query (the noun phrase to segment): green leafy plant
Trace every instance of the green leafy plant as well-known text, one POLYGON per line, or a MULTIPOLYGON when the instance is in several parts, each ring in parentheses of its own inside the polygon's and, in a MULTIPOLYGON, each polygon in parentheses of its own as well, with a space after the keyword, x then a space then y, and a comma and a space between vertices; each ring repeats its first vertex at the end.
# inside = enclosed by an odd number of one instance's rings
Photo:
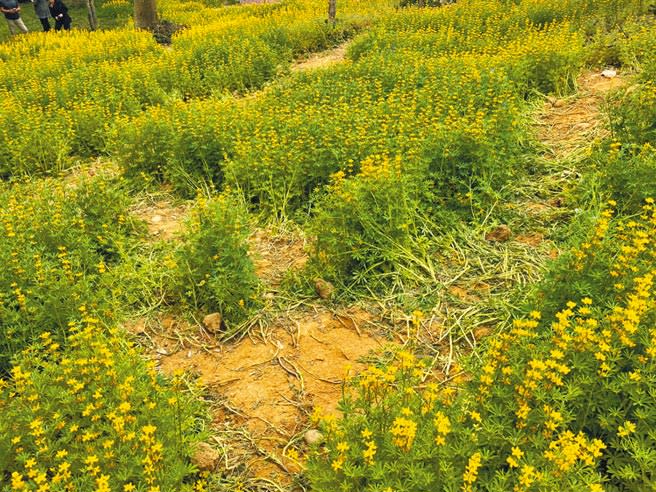
POLYGON ((246 208, 233 197, 227 194, 223 194, 208 200, 199 197, 197 206, 193 211, 181 246, 176 252, 175 257, 177 277, 175 289, 192 308, 208 313, 218 311, 229 328, 233 328, 246 319, 259 305, 259 283, 252 260, 248 255, 249 218, 246 208))
POLYGON ((0 380, 0 490, 68 490, 137 491, 190 490, 195 471, 189 459, 196 443, 202 439, 204 426, 203 406, 195 393, 187 391, 184 379, 180 375, 170 380, 158 373, 153 362, 147 362, 118 329, 103 330, 92 316, 84 316, 81 321, 71 321, 66 347, 62 348, 50 332, 44 331, 32 345, 14 359, 9 378, 0 380))
POLYGON ((649 395, 656 391, 656 337, 652 326, 656 319, 654 255, 656 232, 656 206, 649 198, 640 217, 613 221, 611 212, 605 214, 587 242, 574 253, 567 264, 559 266, 565 276, 559 283, 571 294, 581 294, 568 286, 591 275, 604 276, 608 288, 560 305, 556 312, 534 310, 514 320, 508 329, 489 340, 481 362, 470 360, 468 373, 454 380, 455 386, 434 381, 429 363, 403 351, 388 366, 372 366, 347 384, 341 406, 342 417, 319 413, 316 417, 326 435, 325 447, 315 448, 308 464, 308 473, 315 489, 324 491, 447 490, 527 491, 536 490, 647 490, 656 486, 653 425, 656 421, 656 405, 649 395))
POLYGON ((326 278, 339 281, 346 285, 361 285, 378 277, 401 275, 411 277, 414 269, 422 264, 423 258, 419 237, 420 221, 419 213, 423 186, 420 171, 409 169, 400 157, 384 156, 371 156, 360 164, 360 172, 349 178, 342 172, 337 173, 323 198, 317 202, 310 230, 317 238, 312 248, 310 268, 326 278))
POLYGON ((0 370, 6 369, 11 356, 20 351, 44 330, 50 330, 60 343, 64 338, 68 323, 78 317, 82 309, 107 321, 114 319, 121 310, 121 297, 108 273, 123 261, 126 251, 140 236, 143 227, 129 213, 130 200, 122 182, 101 177, 70 184, 63 181, 48 180, 0 187, 0 218, 5 234, 0 244, 0 261, 4 266, 0 271, 0 352, 0 370))

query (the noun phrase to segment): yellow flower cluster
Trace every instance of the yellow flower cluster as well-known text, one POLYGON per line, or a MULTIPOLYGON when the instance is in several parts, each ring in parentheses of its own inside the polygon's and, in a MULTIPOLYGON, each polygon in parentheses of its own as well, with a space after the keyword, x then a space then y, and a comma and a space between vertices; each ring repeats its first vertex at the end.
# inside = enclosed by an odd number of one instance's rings
POLYGON ((463 481, 462 492, 473 492, 473 485, 476 481, 478 476, 478 471, 482 464, 482 456, 480 452, 476 452, 470 457, 463 476, 463 481))
POLYGON ((401 417, 396 417, 390 430, 390 432, 393 437, 393 443, 401 449, 406 452, 410 451, 416 435, 417 429, 417 424, 412 419, 401 417))
POLYGON ((145 363, 116 328, 103 335, 96 319, 86 316, 83 322, 71 324, 66 349, 61 349, 49 333, 42 333, 39 342, 21 355, 11 371, 12 382, 0 384, 0 437, 11 443, 6 459, 12 479, 12 490, 33 490, 43 492, 50 490, 109 492, 120 487, 122 491, 139 490, 157 492, 163 487, 167 490, 177 487, 188 472, 185 465, 176 461, 187 452, 168 431, 159 432, 154 420, 182 432, 187 424, 181 420, 187 412, 176 405, 180 395, 160 384, 161 378, 151 363, 145 363))
POLYGON ((591 466, 595 464, 595 460, 602 456, 602 450, 606 449, 606 445, 601 440, 597 439, 589 441, 581 431, 576 435, 570 431, 565 431, 554 441, 550 442, 549 449, 544 452, 544 456, 561 470, 566 471, 576 464, 577 461, 581 461, 591 466))

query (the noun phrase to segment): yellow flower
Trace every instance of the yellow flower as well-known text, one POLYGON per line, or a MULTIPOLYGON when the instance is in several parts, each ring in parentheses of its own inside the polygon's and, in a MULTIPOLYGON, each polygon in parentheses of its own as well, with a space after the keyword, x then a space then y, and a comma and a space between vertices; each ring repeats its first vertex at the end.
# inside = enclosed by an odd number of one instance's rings
POLYGON ((338 443, 336 447, 336 448, 339 453, 343 453, 347 452, 350 448, 350 447, 347 442, 341 441, 343 442, 338 443))
POLYGON ((365 460, 365 462, 369 465, 373 465, 374 461, 374 457, 376 453, 377 449, 377 447, 374 441, 369 441, 366 443, 367 447, 363 452, 363 456, 365 460))
POLYGON ((25 490, 27 487, 26 483, 23 481, 23 477, 20 473, 16 472, 12 472, 11 479, 11 485, 13 490, 25 490))
POLYGON ((398 417, 394 420, 392 428, 390 431, 394 438, 393 443, 404 451, 409 451, 412 446, 416 433, 417 425, 414 421, 402 417, 398 417))
POLYGON ((478 471, 481 466, 482 456, 480 452, 476 452, 470 457, 463 476, 463 480, 466 485, 470 486, 477 480, 478 471))
POLYGON ((621 437, 626 437, 628 436, 636 431, 636 425, 633 423, 629 421, 625 421, 624 424, 619 426, 618 429, 618 435, 621 437))

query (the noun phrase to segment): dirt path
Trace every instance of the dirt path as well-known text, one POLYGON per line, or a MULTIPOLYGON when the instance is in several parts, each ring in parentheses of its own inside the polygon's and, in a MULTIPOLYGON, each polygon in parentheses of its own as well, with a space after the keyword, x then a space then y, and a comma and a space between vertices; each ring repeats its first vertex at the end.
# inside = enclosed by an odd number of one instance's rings
MULTIPOLYGON (((125 327, 141 339, 164 373, 171 374, 181 369, 198 377, 213 401, 213 441, 221 445, 203 449, 209 469, 217 469, 225 463, 235 463, 248 480, 272 480, 286 488, 300 468, 296 460, 287 457, 291 448, 302 456, 307 448, 302 436, 309 426, 309 416, 316 407, 335 413, 342 391, 342 382, 349 369, 353 374, 364 368, 363 358, 385 350, 389 343, 379 332, 380 321, 364 310, 355 307, 332 310, 317 298, 316 303, 302 303, 276 315, 275 298, 284 275, 291 270, 302 268, 307 259, 304 237, 293 232, 258 228, 249 239, 250 253, 263 286, 264 300, 272 307, 263 313, 265 321, 254 326, 248 336, 236 342, 222 343, 200 323, 190 323, 180 316, 161 313, 149 319, 139 320, 125 327), (214 454, 220 448, 224 454, 214 454)), ((147 222, 151 240, 176 240, 189 210, 187 205, 175 206, 164 199, 155 199, 137 206, 136 213, 147 222)))
POLYGON ((306 59, 297 61, 292 65, 291 70, 292 72, 296 72, 331 66, 345 61, 347 51, 350 41, 348 41, 332 49, 312 54, 306 59))
POLYGON ((606 118, 603 114, 602 110, 605 99, 609 91, 621 87, 625 84, 626 79, 619 75, 611 78, 605 77, 599 73, 587 72, 578 79, 578 93, 566 99, 549 98, 537 122, 539 139, 546 147, 545 158, 553 160, 576 159, 582 156, 592 142, 606 136, 606 118))

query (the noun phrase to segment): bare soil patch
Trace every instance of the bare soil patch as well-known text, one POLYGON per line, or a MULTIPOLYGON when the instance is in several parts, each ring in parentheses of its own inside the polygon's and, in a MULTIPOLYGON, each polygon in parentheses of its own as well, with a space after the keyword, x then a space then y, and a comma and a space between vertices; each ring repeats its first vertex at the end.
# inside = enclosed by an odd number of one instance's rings
POLYGON ((308 428, 312 408, 319 407, 328 412, 336 412, 345 375, 357 373, 364 368, 363 356, 383 350, 388 343, 372 326, 372 316, 364 310, 352 308, 336 314, 322 307, 312 311, 297 313, 282 317, 258 337, 252 336, 233 344, 211 344, 199 328, 167 318, 161 319, 160 332, 148 335, 154 344, 153 348, 162 371, 169 374, 182 369, 196 375, 218 403, 214 418, 218 430, 225 426, 244 429, 249 437, 247 441, 231 443, 231 452, 240 454, 243 462, 254 476, 287 482, 298 467, 285 457, 283 451, 286 446, 308 428))
POLYGON ((345 42, 337 47, 310 55, 307 59, 298 61, 292 65, 291 70, 294 71, 303 71, 330 66, 345 61, 349 42, 345 42))
POLYGON ((148 204, 142 204, 133 211, 136 215, 146 222, 149 237, 155 240, 170 240, 175 238, 182 231, 184 223, 189 207, 188 205, 174 205, 166 200, 158 200, 148 204))
POLYGON ((249 239, 250 253, 255 266, 256 274, 269 288, 277 288, 288 271, 302 269, 306 264, 308 257, 306 251, 306 242, 304 238, 298 235, 290 234, 279 234, 269 228, 256 230, 249 239))
POLYGON ((547 157, 555 160, 576 157, 587 149, 591 141, 605 137, 607 134, 605 117, 601 110, 605 98, 610 91, 625 85, 626 79, 619 75, 612 78, 603 77, 600 73, 589 72, 582 75, 577 82, 579 90, 576 95, 565 99, 550 98, 546 103, 538 122, 538 137, 547 149, 547 157))

